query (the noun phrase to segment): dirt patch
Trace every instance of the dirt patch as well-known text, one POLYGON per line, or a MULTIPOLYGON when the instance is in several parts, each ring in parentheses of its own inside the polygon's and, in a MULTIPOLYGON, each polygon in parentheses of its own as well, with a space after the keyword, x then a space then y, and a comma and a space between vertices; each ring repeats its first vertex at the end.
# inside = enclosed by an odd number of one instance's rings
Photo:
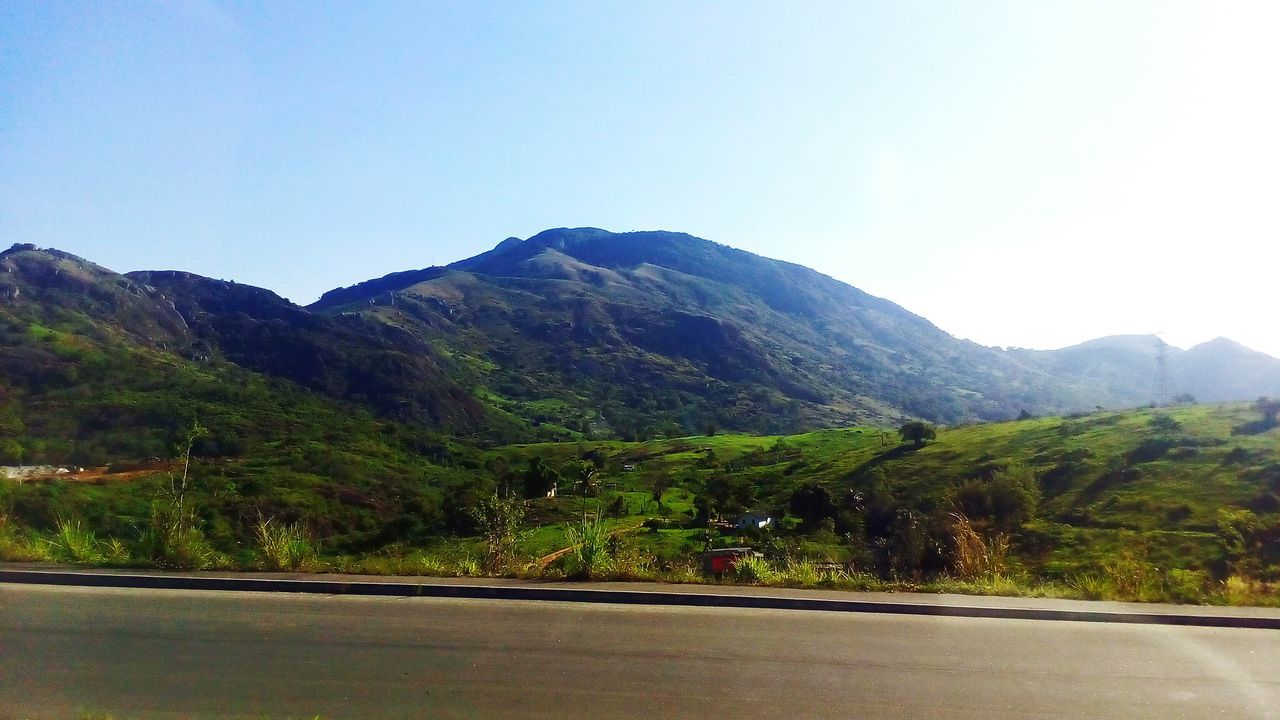
POLYGON ((20 482, 27 483, 32 483, 56 481, 63 481, 73 483, 98 484, 122 482, 130 482, 154 476, 172 469, 177 463, 159 463, 146 468, 117 472, 111 472, 108 466, 86 468, 81 471, 64 473, 54 473, 24 478, 20 482))

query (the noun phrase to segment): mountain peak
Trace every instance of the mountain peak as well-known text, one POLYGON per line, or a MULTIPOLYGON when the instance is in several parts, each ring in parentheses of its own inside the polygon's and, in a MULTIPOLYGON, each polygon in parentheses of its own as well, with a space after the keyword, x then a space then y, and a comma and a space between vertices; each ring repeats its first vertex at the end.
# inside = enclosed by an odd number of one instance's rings
POLYGON ((551 248, 560 250, 587 242, 611 237, 617 234, 602 229, 590 227, 581 227, 579 228, 557 228, 545 230, 531 237, 526 241, 532 245, 551 248))
POLYGON ((76 255, 53 248, 42 248, 30 243, 16 243, 7 250, 0 252, 0 260, 11 258, 18 255, 27 256, 42 256, 56 260, 67 261, 89 268, 104 270, 94 263, 76 255))

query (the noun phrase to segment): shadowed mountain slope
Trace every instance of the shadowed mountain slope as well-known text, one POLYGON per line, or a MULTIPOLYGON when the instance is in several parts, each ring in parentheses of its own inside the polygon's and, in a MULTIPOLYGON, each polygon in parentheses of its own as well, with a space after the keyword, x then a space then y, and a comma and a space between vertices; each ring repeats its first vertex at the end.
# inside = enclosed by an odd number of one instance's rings
POLYGON ((1086 393, 1063 384, 1043 368, 1003 351, 956 339, 903 308, 807 268, 762 257, 677 232, 612 233, 593 228, 547 230, 524 241, 509 238, 491 251, 449 266, 397 274, 326 294, 311 309, 328 312, 357 312, 407 330, 460 361, 470 370, 464 382, 501 410, 562 431, 612 431, 623 435, 686 434, 711 425, 736 429, 780 431, 863 422, 893 422, 913 416, 949 423, 1016 416, 1020 411, 1045 412, 1081 409, 1107 400, 1106 393, 1086 393))
POLYGON ((182 387, 154 385, 155 373, 174 378, 222 373, 224 363, 301 386, 329 397, 365 407, 381 415, 432 428, 470 431, 482 422, 484 408, 441 371, 430 348, 391 327, 354 317, 315 315, 265 290, 178 272, 142 272, 124 276, 70 254, 20 244, 0 254, 0 322, 4 322, 4 339, 0 346, 0 382, 11 388, 24 388, 30 402, 45 390, 80 386, 80 395, 115 395, 136 388, 154 388, 156 403, 163 395, 176 402, 182 387), (93 377, 108 383, 98 388, 93 377))

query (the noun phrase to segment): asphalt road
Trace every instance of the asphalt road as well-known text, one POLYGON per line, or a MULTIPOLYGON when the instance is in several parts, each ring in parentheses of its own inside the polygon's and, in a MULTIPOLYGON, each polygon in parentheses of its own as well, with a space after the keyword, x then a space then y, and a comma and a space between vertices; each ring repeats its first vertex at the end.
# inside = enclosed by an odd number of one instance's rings
POLYGON ((119 720, 174 717, 365 718, 891 718, 1280 718, 1280 635, 1278 631, 766 610, 599 605, 547 602, 314 596, 0 585, 0 718, 73 718, 110 715, 119 720))

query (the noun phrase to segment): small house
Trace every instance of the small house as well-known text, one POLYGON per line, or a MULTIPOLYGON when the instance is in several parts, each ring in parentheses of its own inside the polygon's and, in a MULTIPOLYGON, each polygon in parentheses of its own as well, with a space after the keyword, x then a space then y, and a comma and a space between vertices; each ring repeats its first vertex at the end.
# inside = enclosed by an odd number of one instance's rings
POLYGON ((747 513, 738 517, 734 523, 734 527, 739 530, 756 529, 763 529, 769 526, 773 523, 773 518, 767 515, 755 513, 747 513))

